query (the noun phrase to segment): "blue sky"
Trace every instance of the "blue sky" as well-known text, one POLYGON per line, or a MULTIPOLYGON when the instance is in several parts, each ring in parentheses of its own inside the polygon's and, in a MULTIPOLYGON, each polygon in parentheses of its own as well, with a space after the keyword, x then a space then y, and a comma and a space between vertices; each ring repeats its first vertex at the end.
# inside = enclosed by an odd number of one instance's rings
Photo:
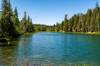
MULTIPOLYGON (((97 1, 100 5, 100 0, 11 0, 11 4, 13 5, 12 8, 16 7, 18 8, 19 16, 20 20, 23 16, 24 11, 28 12, 26 13, 29 14, 33 21, 33 23, 40 24, 44 24, 51 25, 57 23, 55 22, 60 22, 64 19, 64 15, 67 14, 68 14, 69 19, 72 15, 79 13, 85 13, 88 9, 89 8, 94 8, 97 1)), ((1 0, 0 0, 0 4, 1 2, 1 0)), ((1 3, 0 6, 1 8, 1 3)))

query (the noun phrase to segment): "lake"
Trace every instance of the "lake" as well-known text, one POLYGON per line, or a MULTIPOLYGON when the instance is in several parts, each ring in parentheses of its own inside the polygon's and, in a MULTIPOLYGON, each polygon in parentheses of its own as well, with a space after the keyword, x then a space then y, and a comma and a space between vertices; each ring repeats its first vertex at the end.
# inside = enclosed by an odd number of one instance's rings
POLYGON ((66 65, 74 66, 76 63, 76 66, 80 66, 84 65, 89 66, 100 66, 100 36, 92 35, 75 34, 65 33, 49 32, 38 32, 40 33, 29 34, 21 36, 18 40, 19 41, 13 42, 16 45, 14 46, 1 46, 0 49, 0 66, 43 66, 68 66, 66 65))

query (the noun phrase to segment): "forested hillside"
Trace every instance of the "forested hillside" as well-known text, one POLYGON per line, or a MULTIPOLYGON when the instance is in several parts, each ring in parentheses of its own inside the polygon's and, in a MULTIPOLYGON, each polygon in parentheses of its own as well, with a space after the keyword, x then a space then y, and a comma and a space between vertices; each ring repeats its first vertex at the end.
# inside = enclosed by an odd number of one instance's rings
POLYGON ((98 4, 95 5, 97 6, 93 9, 88 9, 87 13, 85 14, 80 13, 82 14, 76 14, 69 19, 68 19, 66 14, 65 17, 63 21, 61 22, 63 23, 57 23, 55 27, 54 26, 55 30, 55 31, 60 32, 58 31, 63 32, 100 32, 100 8, 98 4))

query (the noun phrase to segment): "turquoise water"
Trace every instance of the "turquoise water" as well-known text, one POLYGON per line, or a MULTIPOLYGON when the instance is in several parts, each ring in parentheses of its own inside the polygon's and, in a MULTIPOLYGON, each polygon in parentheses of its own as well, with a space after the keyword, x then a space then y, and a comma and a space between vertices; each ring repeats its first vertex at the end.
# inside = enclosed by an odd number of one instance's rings
POLYGON ((66 64, 64 65, 71 64, 80 64, 79 66, 81 66, 81 64, 89 64, 87 65, 89 66, 93 65, 95 66, 99 66, 100 62, 100 36, 85 35, 79 34, 61 33, 45 32, 42 32, 38 33, 26 35, 21 36, 18 41, 12 43, 16 44, 16 46, 6 46, 0 47, 0 66, 9 66, 13 65, 20 66, 31 64, 29 66, 33 66, 32 64, 50 64, 55 66, 59 66, 61 64, 66 64))

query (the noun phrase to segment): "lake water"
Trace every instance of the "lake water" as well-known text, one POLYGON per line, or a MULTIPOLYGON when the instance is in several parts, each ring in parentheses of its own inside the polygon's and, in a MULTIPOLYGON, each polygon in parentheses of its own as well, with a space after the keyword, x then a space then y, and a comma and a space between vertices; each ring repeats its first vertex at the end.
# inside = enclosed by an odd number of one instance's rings
POLYGON ((0 66, 43 66, 41 65, 46 66, 74 66, 74 64, 78 64, 75 66, 80 66, 84 65, 89 66, 100 66, 100 36, 85 35, 79 34, 58 33, 54 32, 56 33, 50 32, 42 32, 38 33, 26 35, 21 36, 18 41, 12 43, 17 44, 14 46, 4 46, 0 47, 0 66))

